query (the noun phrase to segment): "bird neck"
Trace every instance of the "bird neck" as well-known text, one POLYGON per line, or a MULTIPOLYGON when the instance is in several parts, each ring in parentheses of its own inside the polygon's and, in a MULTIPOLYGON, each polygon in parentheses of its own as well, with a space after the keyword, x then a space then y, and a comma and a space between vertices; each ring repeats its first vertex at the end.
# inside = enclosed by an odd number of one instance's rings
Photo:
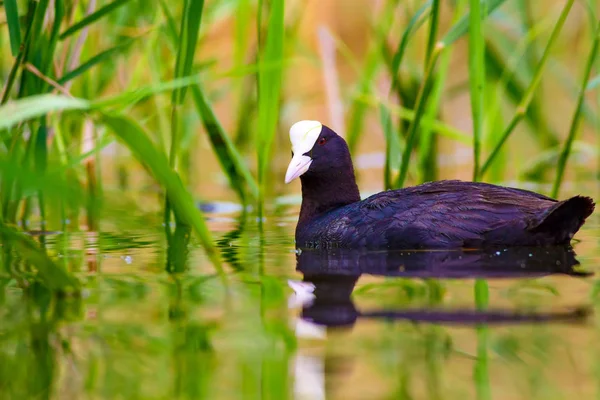
POLYGON ((337 169, 325 174, 311 175, 307 176, 303 175, 300 177, 302 186, 302 203, 298 225, 299 227, 316 216, 331 210, 337 208, 360 201, 360 194, 356 181, 353 168, 347 169, 337 169))

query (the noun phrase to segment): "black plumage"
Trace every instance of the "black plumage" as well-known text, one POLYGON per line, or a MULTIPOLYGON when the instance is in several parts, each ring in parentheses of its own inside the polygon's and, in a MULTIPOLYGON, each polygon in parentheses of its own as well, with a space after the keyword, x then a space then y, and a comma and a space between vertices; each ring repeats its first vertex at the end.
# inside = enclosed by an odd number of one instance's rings
POLYGON ((361 201, 348 148, 344 140, 329 128, 323 125, 320 134, 311 150, 304 154, 312 160, 307 171, 300 175, 303 196, 300 216, 296 230, 297 247, 340 248, 416 249, 423 248, 479 248, 489 246, 529 246, 567 244, 593 211, 595 204, 590 197, 576 196, 562 202, 530 191, 481 183, 452 180, 433 182, 403 189, 381 192, 361 201))

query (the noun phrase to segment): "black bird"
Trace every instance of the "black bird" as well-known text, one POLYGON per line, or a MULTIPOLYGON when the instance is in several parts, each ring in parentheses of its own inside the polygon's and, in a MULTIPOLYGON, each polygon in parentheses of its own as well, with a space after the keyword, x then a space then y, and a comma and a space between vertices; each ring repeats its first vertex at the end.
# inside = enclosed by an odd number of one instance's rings
POLYGON ((302 187, 302 202, 299 220, 296 229, 296 246, 302 248, 363 248, 386 249, 457 248, 479 248, 491 246, 533 246, 567 244, 596 207, 591 197, 577 196, 560 201, 530 191, 482 183, 451 180, 432 182, 408 188, 381 192, 361 201, 351 158, 346 142, 331 129, 317 121, 299 121, 290 128, 293 156, 285 176, 286 184, 300 176, 302 187))

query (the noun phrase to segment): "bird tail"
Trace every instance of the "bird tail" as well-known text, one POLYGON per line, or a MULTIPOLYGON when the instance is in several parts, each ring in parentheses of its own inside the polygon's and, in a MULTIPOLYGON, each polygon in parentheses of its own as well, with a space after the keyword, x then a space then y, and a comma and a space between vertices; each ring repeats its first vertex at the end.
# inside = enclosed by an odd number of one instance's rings
POLYGON ((576 196, 569 199, 558 202, 543 213, 535 223, 528 229, 533 232, 551 232, 557 235, 558 243, 570 241, 574 234, 578 231, 585 221, 593 212, 595 208, 595 204, 592 198, 583 196, 576 196))

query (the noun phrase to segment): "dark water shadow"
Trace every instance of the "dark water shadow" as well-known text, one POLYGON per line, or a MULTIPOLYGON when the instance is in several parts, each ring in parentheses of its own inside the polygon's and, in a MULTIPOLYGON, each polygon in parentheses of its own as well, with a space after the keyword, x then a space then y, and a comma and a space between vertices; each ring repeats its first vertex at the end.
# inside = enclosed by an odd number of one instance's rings
POLYGON ((442 310, 438 308, 358 310, 351 298, 356 282, 362 274, 390 277, 428 279, 516 279, 535 278, 549 275, 562 274, 577 277, 587 277, 593 274, 576 268, 579 264, 571 247, 522 248, 445 251, 411 251, 371 252, 356 250, 301 250, 297 256, 297 270, 303 274, 304 285, 298 285, 295 290, 305 291, 301 296, 307 299, 303 305, 301 317, 310 322, 327 326, 351 326, 359 319, 403 320, 442 324, 461 325, 558 322, 582 322, 591 314, 590 307, 578 306, 566 311, 554 312, 522 312, 504 309, 468 310, 442 310))

